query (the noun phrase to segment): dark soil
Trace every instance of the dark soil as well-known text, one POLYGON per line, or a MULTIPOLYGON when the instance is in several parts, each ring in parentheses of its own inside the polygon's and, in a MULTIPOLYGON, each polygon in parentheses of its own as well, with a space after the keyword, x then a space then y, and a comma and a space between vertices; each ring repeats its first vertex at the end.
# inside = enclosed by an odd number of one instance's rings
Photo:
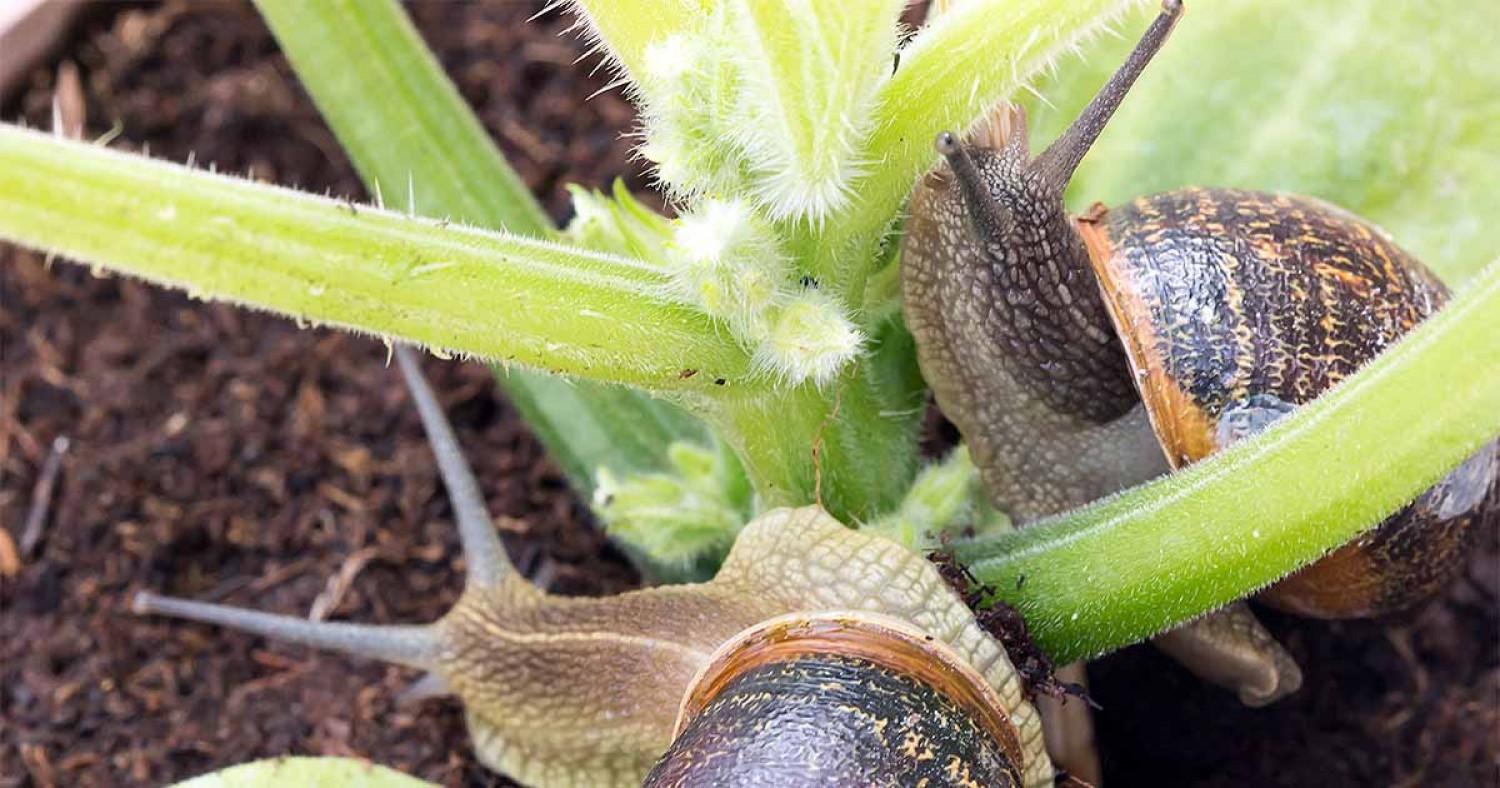
MULTIPOLYGON (((380 344, 189 299, 7 247, 0 249, 0 524, 18 543, 54 438, 70 439, 36 550, 0 585, 0 786, 155 785, 259 757, 291 753, 358 755, 446 785, 507 785, 475 764, 456 703, 442 700, 400 710, 393 701, 412 673, 202 627, 128 615, 130 594, 147 589, 301 615, 332 588, 333 617, 368 622, 421 622, 437 617, 456 596, 462 570, 447 509, 414 415, 380 344)), ((1324 624, 1265 614, 1307 672, 1304 691, 1268 710, 1245 710, 1228 694, 1203 686, 1148 648, 1132 648, 1092 666, 1104 762, 1111 785, 1500 785, 1500 550, 1490 532, 1446 597, 1397 621, 1324 624)), ((113 145, 179 161, 189 157, 258 178, 363 199, 359 182, 252 10, 239 4, 174 3, 161 7, 106 6, 87 15, 62 57, 80 69, 91 138, 119 121, 124 133, 113 145)), ((620 174, 638 191, 647 187, 620 136, 634 115, 616 92, 582 100, 605 84, 555 13, 525 24, 535 5, 499 2, 484 5, 422 3, 413 16, 502 147, 557 218, 566 214, 564 181, 601 185, 620 174)), ((633 585, 636 577, 602 539, 480 366, 427 361, 518 562, 545 586, 561 593, 610 593, 633 585)), ((2 116, 48 127, 58 61, 38 70, 2 116)))

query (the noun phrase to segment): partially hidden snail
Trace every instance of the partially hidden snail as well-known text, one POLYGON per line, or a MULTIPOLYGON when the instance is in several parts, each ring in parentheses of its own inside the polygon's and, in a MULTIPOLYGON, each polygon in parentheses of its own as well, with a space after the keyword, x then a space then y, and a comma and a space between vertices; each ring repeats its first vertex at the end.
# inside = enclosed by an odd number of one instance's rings
POLYGON ((972 612, 931 563, 894 542, 849 529, 815 506, 771 511, 745 526, 717 576, 707 583, 646 589, 605 598, 558 598, 533 586, 511 566, 455 437, 409 351, 396 353, 453 504, 467 565, 466 585, 456 605, 436 623, 423 626, 378 626, 317 622, 140 592, 134 610, 186 618, 427 670, 425 682, 461 698, 477 756, 486 766, 530 785, 555 786, 706 786, 727 785, 833 786, 881 784, 1051 786, 1054 777, 1037 715, 1002 645, 978 625, 972 612))
MULTIPOLYGON (((994 502, 1022 524, 1097 500, 1252 435, 1347 377, 1444 303, 1449 292, 1432 273, 1373 226, 1332 205, 1308 197, 1227 189, 1183 188, 1073 218, 1065 209, 1063 194, 1076 168, 1138 76, 1166 40, 1182 11, 1181 0, 1169 0, 1129 57, 1063 135, 1032 158, 1023 115, 1016 108, 992 119, 971 144, 942 133, 935 144, 944 161, 915 188, 901 253, 902 301, 923 372, 941 409, 963 436, 994 502)), ((1493 441, 1412 503, 1370 532, 1259 594, 1261 600, 1296 613, 1333 618, 1376 615, 1411 605, 1438 590, 1456 566, 1498 474, 1493 441)), ((1196 673, 1239 692, 1246 704, 1265 704, 1299 688, 1299 668, 1242 602, 1158 637, 1156 643, 1196 673)))

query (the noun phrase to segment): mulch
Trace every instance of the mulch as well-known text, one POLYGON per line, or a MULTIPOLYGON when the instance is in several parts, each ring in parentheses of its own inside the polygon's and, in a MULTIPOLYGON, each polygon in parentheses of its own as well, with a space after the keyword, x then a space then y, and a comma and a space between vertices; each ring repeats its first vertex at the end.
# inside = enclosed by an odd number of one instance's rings
MULTIPOLYGON (((284 754, 354 754, 445 785, 510 785, 475 764, 456 702, 436 701, 399 709, 393 699, 414 677, 412 672, 127 612, 133 591, 148 589, 302 616, 318 604, 334 618, 375 623, 423 622, 438 617, 457 596, 462 570, 448 509, 416 420, 382 344, 227 307, 208 304, 0 245, 0 526, 12 537, 16 565, 0 583, 0 786, 157 785, 251 759, 284 754), (45 507, 34 504, 55 439, 69 441, 45 507), (32 508, 40 512, 32 553, 19 549, 32 508)), ((1491 531, 1444 598, 1392 621, 1323 623, 1265 614, 1307 671, 1304 691, 1270 709, 1246 710, 1226 693, 1202 686, 1148 648, 1130 648, 1091 667, 1109 785, 1500 785, 1500 545, 1491 531)), ((160 6, 100 6, 86 13, 58 58, 38 69, 0 116, 46 128, 59 72, 76 66, 90 138, 121 125, 115 146, 177 161, 215 162, 219 169, 363 201, 364 189, 252 9, 238 2, 170 2, 160 6)), ((528 23, 534 3, 418 3, 413 18, 522 176, 559 220, 567 214, 564 182, 603 186, 618 175, 640 193, 650 185, 629 149, 634 110, 614 91, 583 101, 607 83, 555 11, 528 23)), ((426 360, 514 556, 537 581, 560 594, 603 594, 632 587, 640 580, 603 538, 480 365, 426 360)))

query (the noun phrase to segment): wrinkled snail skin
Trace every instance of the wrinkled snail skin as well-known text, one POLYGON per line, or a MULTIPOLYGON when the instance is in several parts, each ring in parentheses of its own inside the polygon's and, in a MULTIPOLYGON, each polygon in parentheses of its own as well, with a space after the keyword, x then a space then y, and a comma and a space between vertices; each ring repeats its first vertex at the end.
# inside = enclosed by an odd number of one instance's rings
MULTIPOLYGON (((1098 205, 1081 219, 1067 216, 1062 197, 1074 169, 1174 25, 1182 4, 1170 0, 1124 65, 1058 140, 1033 159, 1019 109, 993 119, 969 145, 946 133, 936 143, 944 162, 917 185, 902 249, 903 306, 923 371, 942 410, 962 433, 995 503, 1023 523, 1087 503, 1252 435, 1348 376, 1444 303, 1448 292, 1430 272, 1377 229, 1340 209, 1310 198, 1226 189, 1187 189, 1146 197, 1112 210, 1098 205)), ((1439 589, 1454 570, 1487 491, 1496 486, 1495 444, 1489 445, 1424 496, 1371 533, 1266 591, 1263 598, 1286 609, 1328 617, 1374 615, 1407 606, 1439 589)), ((1161 645, 1194 671, 1239 692, 1248 704, 1268 703, 1301 685, 1296 665, 1241 602, 1162 637, 1161 645)))
MULTIPOLYGON (((1027 787, 1051 785, 1053 768, 1045 753, 1040 722, 1001 644, 981 628, 971 611, 930 562, 891 541, 847 528, 818 507, 771 510, 744 527, 719 573, 707 583, 647 589, 604 598, 563 598, 533 587, 509 562, 451 430, 408 349, 396 353, 451 497, 468 568, 465 589, 449 614, 427 626, 371 626, 311 621, 141 593, 134 609, 208 622, 272 637, 429 670, 422 689, 443 688, 461 700, 480 762, 525 784, 541 786, 637 786, 672 745, 680 712, 722 650, 788 615, 810 624, 778 636, 787 643, 809 634, 813 643, 827 642, 821 623, 834 619, 863 634, 843 651, 800 653, 778 667, 799 697, 816 688, 796 683, 798 659, 807 668, 838 672, 842 696, 904 687, 911 699, 862 698, 874 710, 908 707, 952 711, 940 724, 984 730, 1004 746, 979 741, 970 749, 976 768, 992 765, 983 753, 1005 752, 1007 766, 997 768, 1027 787), (943 665, 965 681, 922 680, 930 665, 943 665)), ((792 765, 777 769, 774 785, 795 784, 799 774, 792 765)), ((783 686, 764 671, 752 679, 760 687, 783 686)), ((905 783, 901 771, 888 775, 893 784, 905 783)), ((816 770, 802 784, 817 784, 816 770)), ((837 712, 823 699, 823 712, 837 712)))

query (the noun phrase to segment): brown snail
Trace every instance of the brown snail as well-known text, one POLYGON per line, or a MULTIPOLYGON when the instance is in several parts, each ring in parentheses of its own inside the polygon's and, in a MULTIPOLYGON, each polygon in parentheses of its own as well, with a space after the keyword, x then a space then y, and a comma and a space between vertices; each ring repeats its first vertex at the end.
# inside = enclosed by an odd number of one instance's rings
MULTIPOLYGON (((1020 111, 995 119, 971 145, 946 132, 936 142, 944 162, 916 187, 902 251, 903 306, 923 371, 941 408, 963 435, 995 503, 1023 523, 1076 507, 1195 460, 1253 434, 1348 376, 1440 306, 1449 293, 1435 276, 1376 228, 1336 207, 1307 197, 1226 189, 1186 188, 1071 217, 1062 198, 1073 172, 1140 73, 1165 41, 1181 12, 1180 0, 1169 0, 1124 64, 1062 135, 1033 159, 1020 111)), ((1493 442, 1376 529, 1261 593, 1260 598, 1282 608, 1323 617, 1368 616, 1399 609, 1432 594, 1461 562, 1462 548, 1498 475, 1493 442)), ((1218 613, 1158 637, 1158 644, 1197 673, 1238 691, 1247 704, 1265 704, 1298 688, 1298 667, 1240 602, 1218 613)))
POLYGON ((977 624, 974 614, 927 560, 886 539, 850 530, 817 507, 774 510, 745 526, 716 578, 706 583, 646 589, 603 599, 550 596, 529 583, 509 562, 455 438, 408 350, 397 354, 453 504, 467 565, 466 586, 458 602, 441 620, 423 627, 323 623, 142 593, 133 604, 138 612, 172 615, 428 670, 424 685, 457 695, 464 703, 476 753, 485 765, 531 785, 654 785, 842 785, 893 784, 1051 786, 1054 770, 1043 748, 1041 724, 1002 645, 977 624))

